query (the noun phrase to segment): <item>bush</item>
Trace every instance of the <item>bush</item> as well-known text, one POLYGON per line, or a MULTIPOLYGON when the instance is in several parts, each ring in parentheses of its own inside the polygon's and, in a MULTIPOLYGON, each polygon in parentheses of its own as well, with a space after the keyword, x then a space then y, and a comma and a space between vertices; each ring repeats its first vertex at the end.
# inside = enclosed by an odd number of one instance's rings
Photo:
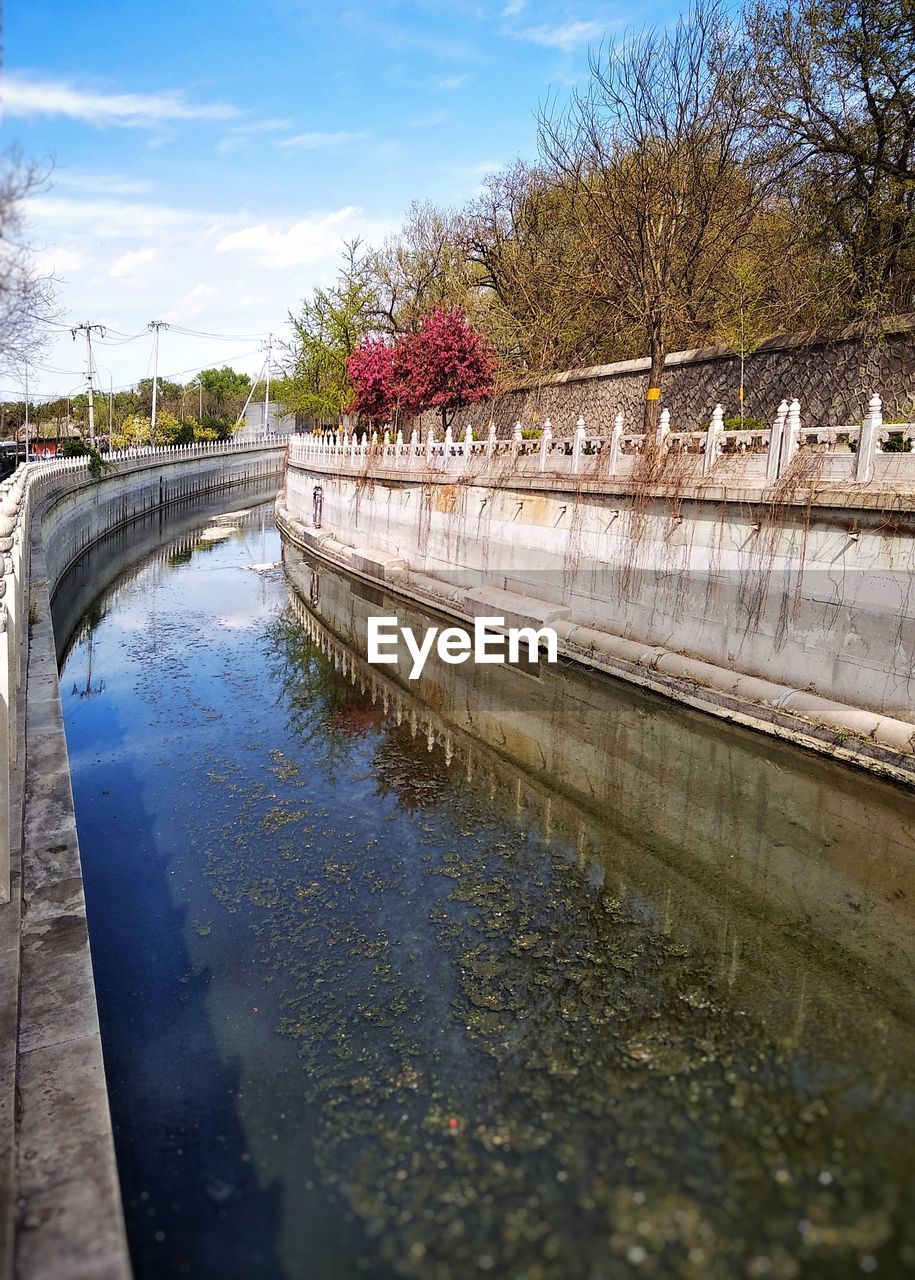
POLYGON ((88 469, 95 479, 99 479, 108 466, 97 449, 82 439, 70 439, 63 444, 58 451, 61 457, 87 457, 89 461, 88 469))
POLYGON ((738 430, 747 430, 756 431, 768 429, 768 424, 761 418, 757 416, 744 416, 743 420, 738 416, 728 416, 723 419, 724 429, 729 431, 738 430))

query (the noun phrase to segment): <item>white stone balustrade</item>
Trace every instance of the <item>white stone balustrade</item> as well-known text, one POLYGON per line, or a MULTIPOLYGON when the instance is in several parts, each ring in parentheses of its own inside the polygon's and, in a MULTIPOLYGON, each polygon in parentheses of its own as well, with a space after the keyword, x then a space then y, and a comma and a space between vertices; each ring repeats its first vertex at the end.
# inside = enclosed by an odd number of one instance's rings
POLYGON ((441 439, 432 426, 422 438, 414 428, 406 444, 399 429, 392 445, 390 428, 380 442, 377 434, 327 432, 292 437, 289 457, 298 462, 330 470, 389 470, 413 473, 458 470, 481 484, 538 475, 545 479, 569 476, 624 483, 637 475, 640 458, 650 455, 661 464, 652 473, 659 484, 666 479, 765 488, 790 475, 796 458, 819 456, 814 471, 819 479, 854 484, 915 484, 915 424, 883 424, 880 397, 871 396, 862 425, 825 426, 805 423, 797 398, 783 399, 770 426, 727 430, 722 405, 716 406, 707 425, 681 430, 664 407, 656 429, 647 440, 642 430, 628 429, 623 413, 618 413, 609 428, 593 433, 582 415, 570 436, 558 436, 549 419, 527 439, 519 421, 508 437, 498 438, 492 423, 484 437, 475 436, 469 425, 456 435, 449 426, 441 439), (877 463, 893 436, 893 462, 877 463))

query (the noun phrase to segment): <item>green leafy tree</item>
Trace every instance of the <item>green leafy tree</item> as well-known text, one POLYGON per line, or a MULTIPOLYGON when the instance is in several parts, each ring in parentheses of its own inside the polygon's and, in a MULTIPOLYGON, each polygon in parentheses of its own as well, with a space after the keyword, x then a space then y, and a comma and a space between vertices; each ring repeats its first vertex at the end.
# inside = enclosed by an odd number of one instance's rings
POLYGON ((370 263, 360 251, 360 242, 356 240, 344 245, 344 262, 331 289, 316 289, 311 298, 305 300, 297 316, 289 315, 293 331, 287 375, 277 390, 277 398, 289 411, 305 413, 324 423, 338 423, 352 397, 347 364, 364 337, 372 330, 377 299, 370 263))
POLYGON ((112 434, 112 443, 115 449, 125 449, 151 444, 151 418, 138 413, 129 413, 124 418, 115 428, 112 434))
POLYGON ((97 449, 84 440, 74 438, 63 443, 59 451, 60 456, 67 457, 87 457, 89 461, 89 472, 95 479, 99 479, 108 466, 97 449))
MULTIPOLYGON (((237 372, 229 367, 204 369, 199 375, 199 382, 203 392, 204 420, 208 416, 212 418, 224 418, 231 422, 236 420, 251 389, 251 380, 248 374, 237 372)), ((197 391, 196 381, 192 389, 197 391)))

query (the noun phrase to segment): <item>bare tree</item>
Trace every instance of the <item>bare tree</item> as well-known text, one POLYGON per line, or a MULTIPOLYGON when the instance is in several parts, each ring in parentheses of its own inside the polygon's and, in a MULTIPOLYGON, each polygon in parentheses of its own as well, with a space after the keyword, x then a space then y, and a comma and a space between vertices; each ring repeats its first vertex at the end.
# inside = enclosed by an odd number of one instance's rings
POLYGON ((670 29, 647 29, 604 45, 591 55, 589 88, 575 93, 568 108, 559 113, 549 105, 540 111, 539 141, 545 161, 569 191, 581 232, 593 256, 592 280, 596 296, 618 324, 643 326, 651 364, 644 418, 646 432, 657 426, 663 367, 672 334, 711 301, 722 266, 749 235, 766 191, 764 166, 748 132, 748 105, 751 89, 750 58, 741 37, 714 3, 700 5, 670 29))
POLYGON ((466 212, 463 222, 466 254, 479 267, 479 282, 487 298, 485 321, 502 355, 504 367, 523 374, 597 363, 614 355, 614 336, 596 314, 587 281, 590 264, 567 188, 544 170, 519 160, 488 179, 483 191, 466 212))
POLYGON ((915 307, 915 0, 760 0, 749 9, 747 24, 755 51, 760 92, 756 115, 812 240, 820 244, 825 266, 840 275, 838 295, 845 303, 845 318, 915 307))
POLYGON ((37 272, 32 253, 21 239, 24 227, 24 202, 28 196, 44 186, 48 174, 37 165, 24 162, 17 150, 10 150, 0 157, 0 368, 11 370, 19 370, 26 360, 37 353, 44 341, 43 319, 48 315, 53 298, 52 281, 37 272))
POLYGON ((367 256, 376 297, 373 316, 382 331, 395 336, 418 331, 424 316, 437 309, 448 310, 456 308, 472 314, 476 306, 476 291, 470 266, 461 248, 458 215, 452 210, 439 208, 429 202, 412 204, 402 231, 367 256))

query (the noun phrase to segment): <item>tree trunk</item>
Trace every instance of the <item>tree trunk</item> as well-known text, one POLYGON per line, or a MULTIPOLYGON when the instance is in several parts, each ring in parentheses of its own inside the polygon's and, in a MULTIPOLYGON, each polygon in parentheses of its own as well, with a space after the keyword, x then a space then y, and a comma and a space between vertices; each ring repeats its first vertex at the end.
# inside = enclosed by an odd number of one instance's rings
POLYGON ((659 418, 661 406, 660 394, 666 351, 666 346, 662 327, 658 325, 652 327, 649 333, 650 370, 643 415, 643 430, 647 436, 646 445, 653 444, 659 418))

